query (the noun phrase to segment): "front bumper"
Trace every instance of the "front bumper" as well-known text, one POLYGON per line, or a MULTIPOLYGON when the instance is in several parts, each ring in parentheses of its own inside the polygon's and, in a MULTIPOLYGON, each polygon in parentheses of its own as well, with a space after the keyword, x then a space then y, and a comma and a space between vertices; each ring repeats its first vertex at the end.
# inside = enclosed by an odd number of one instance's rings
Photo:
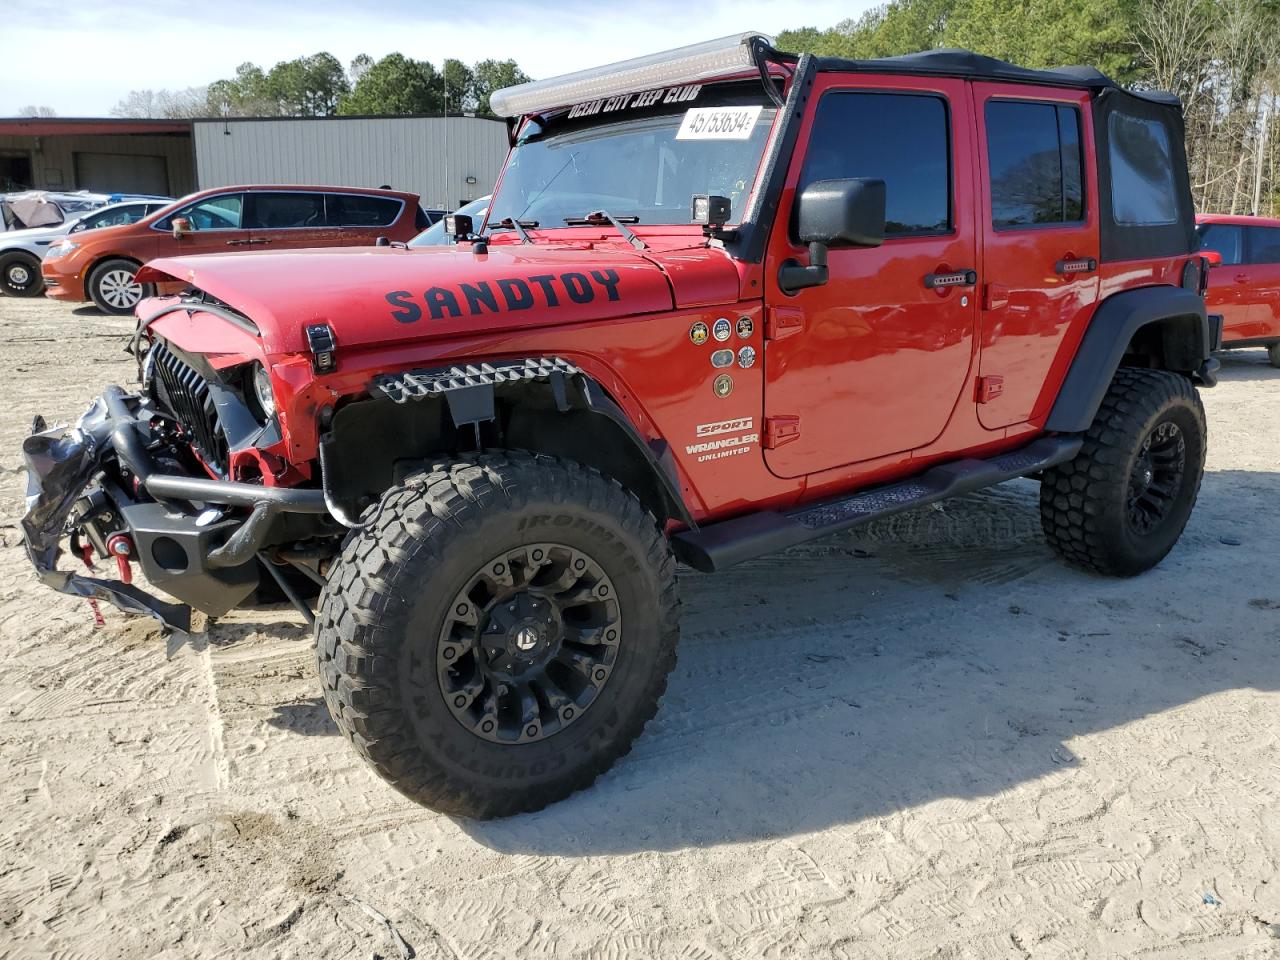
POLYGON ((83 301, 88 299, 85 284, 85 277, 77 271, 61 269, 62 258, 52 263, 48 260, 42 261, 41 271, 46 289, 46 296, 56 299, 72 301, 83 301))
POLYGON ((153 411, 141 398, 129 396, 113 385, 98 398, 72 429, 46 429, 41 421, 22 446, 28 477, 27 512, 21 522, 26 549, 41 581, 59 592, 108 601, 125 612, 152 616, 167 628, 184 633, 189 630, 191 606, 216 617, 239 605, 259 585, 259 554, 282 513, 328 514, 323 490, 275 488, 161 472, 147 449, 153 411), (109 536, 127 535, 131 553, 149 582, 182 602, 170 603, 129 584, 56 569, 64 534, 78 539, 83 535, 105 557, 104 542, 109 536))

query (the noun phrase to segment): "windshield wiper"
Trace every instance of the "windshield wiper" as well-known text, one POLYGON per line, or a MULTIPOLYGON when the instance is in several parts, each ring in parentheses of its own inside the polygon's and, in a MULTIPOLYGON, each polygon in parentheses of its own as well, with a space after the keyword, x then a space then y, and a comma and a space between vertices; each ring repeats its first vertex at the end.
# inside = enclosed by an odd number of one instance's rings
POLYGON ((539 221, 533 220, 523 220, 507 218, 496 223, 490 224, 485 228, 491 231, 511 229, 516 232, 522 244, 531 244, 535 243, 525 228, 534 229, 539 227, 539 221))
POLYGON ((616 228, 633 247, 639 250, 647 249, 646 244, 631 230, 624 224, 629 223, 639 223, 641 219, 637 216, 614 217, 603 209, 589 213, 584 217, 565 217, 564 222, 570 226, 589 226, 600 225, 607 222, 616 228))

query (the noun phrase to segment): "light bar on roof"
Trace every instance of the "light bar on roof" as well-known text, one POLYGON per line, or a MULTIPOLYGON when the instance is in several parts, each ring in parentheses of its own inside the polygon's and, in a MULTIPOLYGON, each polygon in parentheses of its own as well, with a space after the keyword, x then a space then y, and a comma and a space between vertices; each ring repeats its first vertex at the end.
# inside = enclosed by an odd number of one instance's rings
POLYGON ((700 81, 753 68, 755 64, 752 54, 752 41, 759 37, 772 47, 772 39, 760 32, 747 32, 543 80, 529 82, 495 91, 491 96, 490 108, 494 114, 503 117, 515 117, 613 96, 700 81))

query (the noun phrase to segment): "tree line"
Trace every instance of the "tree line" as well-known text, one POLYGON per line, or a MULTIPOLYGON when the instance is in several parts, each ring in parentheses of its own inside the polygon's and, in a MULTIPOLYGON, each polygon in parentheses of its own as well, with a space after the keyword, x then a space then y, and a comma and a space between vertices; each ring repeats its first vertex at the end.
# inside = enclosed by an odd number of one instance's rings
POLYGON ((412 59, 396 52, 376 60, 365 54, 358 55, 346 68, 330 53, 324 52, 280 62, 268 69, 252 63, 240 64, 233 77, 182 90, 133 90, 111 110, 112 116, 154 118, 228 117, 307 117, 451 113, 493 117, 488 100, 494 90, 530 80, 514 60, 483 60, 471 65, 447 58, 439 69, 429 61, 412 59))
POLYGON ((783 32, 777 39, 781 49, 853 58, 878 58, 943 47, 959 47, 1031 67, 1046 68, 1068 64, 1091 64, 1127 86, 1173 91, 1184 103, 1188 160, 1198 210, 1280 216, 1280 0, 894 0, 829 28, 807 27, 783 32))

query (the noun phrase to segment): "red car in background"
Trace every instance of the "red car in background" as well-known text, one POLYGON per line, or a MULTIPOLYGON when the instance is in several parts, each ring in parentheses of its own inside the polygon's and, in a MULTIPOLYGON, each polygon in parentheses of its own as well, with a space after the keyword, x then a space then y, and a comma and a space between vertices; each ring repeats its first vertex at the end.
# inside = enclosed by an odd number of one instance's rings
POLYGON ((1235 215, 1206 214, 1196 217, 1201 250, 1218 252, 1223 261, 1211 269, 1206 301, 1209 311, 1224 316, 1223 347, 1228 348, 1265 346, 1272 366, 1280 367, 1280 219, 1235 215))

